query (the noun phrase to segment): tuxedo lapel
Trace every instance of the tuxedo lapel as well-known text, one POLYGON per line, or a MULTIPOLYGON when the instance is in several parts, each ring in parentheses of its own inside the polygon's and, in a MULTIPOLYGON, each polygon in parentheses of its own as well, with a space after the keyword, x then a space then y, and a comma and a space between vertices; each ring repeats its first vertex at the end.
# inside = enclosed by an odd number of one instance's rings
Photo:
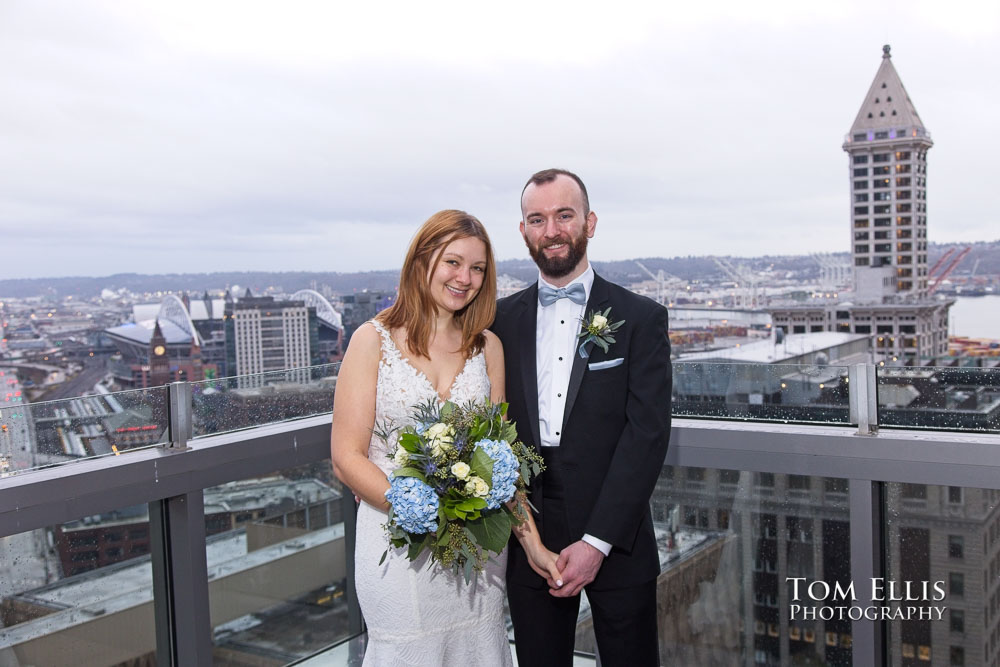
POLYGON ((516 328, 524 333, 516 336, 515 340, 518 341, 521 374, 526 411, 535 447, 540 447, 540 436, 536 355, 537 339, 537 310, 538 286, 537 282, 524 291, 520 303, 520 312, 515 315, 516 328))
MULTIPOLYGON (((572 369, 567 390, 567 400, 565 406, 562 427, 562 432, 565 430, 581 385, 588 363, 588 358, 581 357, 578 344, 574 348, 572 369)), ((584 311, 585 318, 593 311, 605 309, 608 305, 609 297, 606 280, 595 274, 590 296, 584 311)), ((596 344, 591 341, 585 344, 585 351, 589 354, 596 344)))

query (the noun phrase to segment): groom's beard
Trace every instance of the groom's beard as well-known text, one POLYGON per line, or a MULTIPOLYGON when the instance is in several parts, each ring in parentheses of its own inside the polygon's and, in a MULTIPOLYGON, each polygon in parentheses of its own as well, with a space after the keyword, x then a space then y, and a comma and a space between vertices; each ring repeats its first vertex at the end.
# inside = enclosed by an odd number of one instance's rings
POLYGON ((575 240, 565 236, 554 240, 545 240, 542 244, 533 245, 525 239, 530 255, 543 274, 553 278, 561 278, 572 272, 585 255, 588 243, 588 239, 585 228, 581 227, 580 235, 575 240), (547 246, 567 243, 568 251, 565 257, 546 257, 543 251, 547 246))

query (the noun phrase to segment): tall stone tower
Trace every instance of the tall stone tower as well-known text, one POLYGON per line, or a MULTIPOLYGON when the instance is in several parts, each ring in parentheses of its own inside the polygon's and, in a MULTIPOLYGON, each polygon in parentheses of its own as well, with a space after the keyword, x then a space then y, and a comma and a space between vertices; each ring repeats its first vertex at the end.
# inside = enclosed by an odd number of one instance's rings
POLYGON ((843 145, 849 157, 851 208, 851 244, 855 275, 855 290, 859 295, 882 296, 898 295, 907 300, 926 296, 928 287, 926 185, 926 154, 933 143, 901 81, 891 59, 890 48, 887 44, 883 49, 882 63, 843 145))
POLYGON ((854 269, 854 290, 849 296, 841 293, 837 301, 817 301, 807 305, 793 304, 769 307, 774 326, 792 334, 828 331, 871 336, 872 360, 882 365, 932 363, 928 360, 948 354, 948 311, 953 301, 934 299, 928 293, 926 182, 926 154, 933 144, 891 61, 889 45, 883 47, 882 62, 843 146, 849 157, 851 212, 850 236, 854 269))

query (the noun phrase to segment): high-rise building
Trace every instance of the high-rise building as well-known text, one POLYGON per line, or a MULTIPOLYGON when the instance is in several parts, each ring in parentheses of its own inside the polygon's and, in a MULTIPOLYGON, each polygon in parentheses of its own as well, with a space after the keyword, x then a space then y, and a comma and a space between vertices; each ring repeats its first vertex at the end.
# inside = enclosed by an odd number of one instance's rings
POLYGON ((252 297, 248 292, 247 296, 234 303, 226 303, 226 330, 227 370, 229 375, 243 376, 281 370, 305 368, 316 363, 314 359, 318 336, 316 310, 301 301, 277 301, 272 297, 252 297))
POLYGON ((887 44, 883 49, 882 63, 843 145, 848 154, 851 198, 851 239, 857 291, 869 286, 901 295, 924 296, 928 291, 926 184, 927 152, 933 143, 899 77, 890 57, 890 48, 887 44))
POLYGON ((928 297, 926 153, 933 144, 891 61, 889 45, 883 47, 882 62, 842 147, 848 154, 850 194, 850 239, 854 268, 853 293, 832 300, 769 308, 774 326, 792 334, 831 331, 871 336, 874 362, 917 364, 918 360, 947 355, 948 310, 953 302, 934 300, 928 297))

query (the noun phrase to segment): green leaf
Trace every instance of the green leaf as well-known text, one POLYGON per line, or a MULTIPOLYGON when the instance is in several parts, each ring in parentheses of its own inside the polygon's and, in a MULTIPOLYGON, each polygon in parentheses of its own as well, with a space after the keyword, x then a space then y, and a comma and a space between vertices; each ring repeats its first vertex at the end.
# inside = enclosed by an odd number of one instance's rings
POLYGON ((493 512, 481 516, 478 520, 467 522, 466 527, 475 537, 479 546, 494 553, 499 553, 507 544, 511 531, 510 517, 501 512, 493 512))
POLYGON ((424 473, 417 468, 409 467, 403 467, 392 472, 395 477, 411 477, 416 478, 426 483, 426 479, 424 473))
POLYGON ((388 552, 387 548, 383 553, 380 560, 378 565, 380 566, 383 564, 387 557, 388 552))
POLYGON ((416 560, 422 550, 424 546, 424 541, 410 543, 407 556, 410 561, 416 560))
POLYGON ((398 441, 399 445, 403 447, 408 453, 419 453, 422 442, 421 439, 416 433, 409 432, 405 432, 399 435, 398 441))
POLYGON ((470 465, 472 472, 482 478, 488 484, 492 487, 492 477, 493 461, 486 452, 478 448, 474 451, 470 465))
POLYGON ((486 507, 487 503, 486 499, 475 497, 467 498, 455 505, 455 508, 466 512, 481 509, 486 507))

